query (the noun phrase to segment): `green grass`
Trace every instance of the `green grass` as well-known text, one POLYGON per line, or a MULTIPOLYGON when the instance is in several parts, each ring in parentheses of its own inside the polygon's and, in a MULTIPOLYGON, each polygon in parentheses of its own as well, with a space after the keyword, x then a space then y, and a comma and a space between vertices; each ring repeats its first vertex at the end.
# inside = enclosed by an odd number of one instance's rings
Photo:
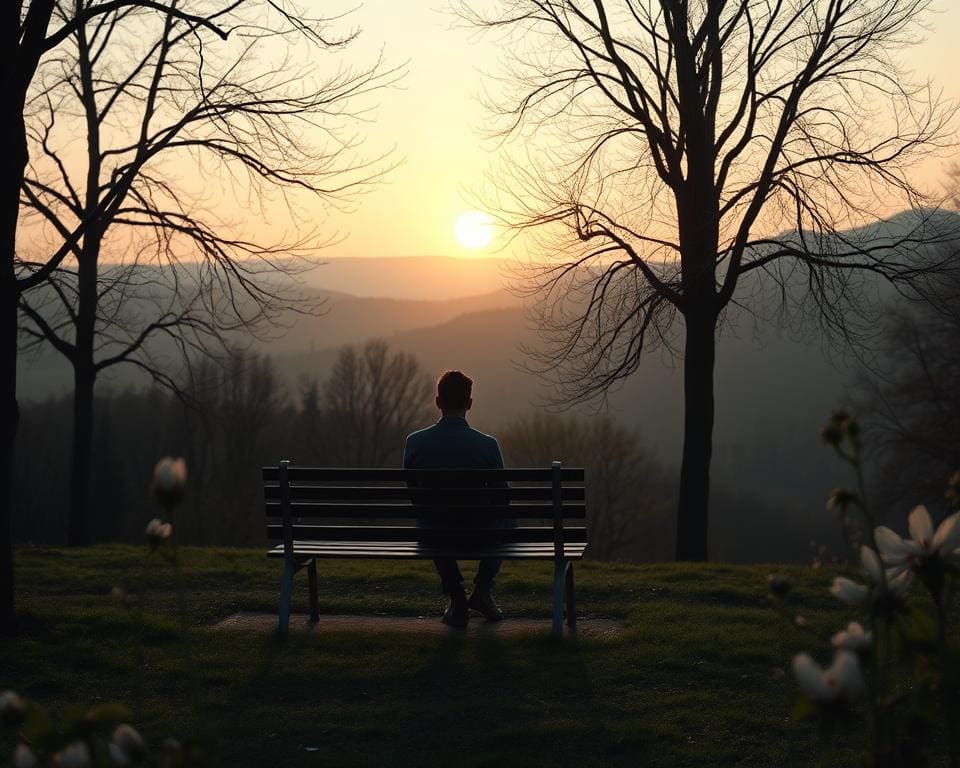
MULTIPOLYGON (((812 647, 825 659, 825 647, 777 614, 765 599, 769 567, 670 564, 637 566, 584 562, 577 570, 580 616, 622 620, 625 631, 612 638, 501 637, 357 632, 291 636, 282 645, 274 638, 213 631, 209 625, 237 611, 276 611, 280 564, 256 550, 194 548, 183 551, 188 634, 180 633, 172 566, 154 555, 146 566, 142 547, 100 546, 81 550, 23 548, 17 551, 17 600, 26 628, 20 638, 0 640, 0 688, 12 688, 60 714, 75 704, 122 702, 133 708, 133 721, 154 745, 170 734, 212 740, 225 766, 441 765, 744 766, 814 765, 817 760, 814 726, 787 721, 795 690, 787 669, 793 652, 812 647), (117 606, 108 595, 116 584, 126 585, 136 597, 132 608, 117 606)), ((320 566, 321 611, 330 613, 438 615, 443 606, 429 562, 321 561, 320 566)), ((551 565, 507 562, 500 577, 498 599, 509 615, 550 616, 551 565)), ((777 567, 796 585, 789 602, 827 635, 845 623, 849 615, 826 594, 832 573, 804 568, 777 567)), ((298 576, 294 610, 306 612, 306 578, 298 576)))

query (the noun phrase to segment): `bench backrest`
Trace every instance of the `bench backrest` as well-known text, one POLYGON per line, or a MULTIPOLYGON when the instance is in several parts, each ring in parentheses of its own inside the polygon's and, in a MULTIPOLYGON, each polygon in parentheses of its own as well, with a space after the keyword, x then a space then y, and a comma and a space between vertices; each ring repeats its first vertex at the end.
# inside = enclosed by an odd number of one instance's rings
POLYGON ((562 542, 586 542, 584 469, 564 467, 557 462, 550 468, 514 468, 491 470, 422 470, 391 468, 324 468, 292 466, 286 461, 275 467, 262 468, 269 539, 287 544, 294 540, 359 541, 417 541, 439 546, 468 538, 472 541, 562 542), (581 521, 580 525, 565 524, 569 520, 581 521), (496 521, 514 521, 507 527, 496 521))

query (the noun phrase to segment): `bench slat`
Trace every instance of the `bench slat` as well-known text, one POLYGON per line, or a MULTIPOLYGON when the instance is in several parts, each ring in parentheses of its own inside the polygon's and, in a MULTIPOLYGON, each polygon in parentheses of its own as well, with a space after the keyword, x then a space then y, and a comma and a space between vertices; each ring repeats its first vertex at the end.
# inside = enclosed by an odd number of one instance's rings
MULTIPOLYGON (((455 549, 427 546, 412 542, 387 545, 371 542, 323 542, 295 541, 293 554, 298 557, 333 557, 390 559, 394 558, 415 559, 431 559, 442 557, 465 559, 499 558, 504 559, 554 559, 554 543, 514 543, 495 546, 455 549)), ((565 557, 571 559, 582 558, 586 543, 564 543, 563 548, 565 557)), ((284 554, 282 545, 270 549, 267 556, 282 558, 284 554)))
MULTIPOLYGON (((506 507, 489 505, 452 505, 440 507, 415 506, 411 504, 342 503, 302 502, 290 503, 291 516, 295 518, 339 518, 370 519, 415 518, 426 516, 435 519, 448 516, 455 518, 464 516, 477 517, 483 516, 492 519, 553 519, 553 509, 551 504, 512 504, 506 507)), ((562 506, 563 519, 584 519, 586 515, 585 503, 567 503, 562 506)), ((279 501, 268 501, 265 506, 266 515, 270 517, 281 517, 281 506, 279 501)))
MULTIPOLYGON (((419 528, 408 526, 348 526, 292 525, 294 539, 326 542, 341 541, 418 542, 439 545, 462 545, 465 541, 470 543, 531 542, 540 543, 553 541, 554 529, 547 526, 507 528, 419 528)), ((565 542, 586 542, 586 527, 564 527, 563 532, 565 542)), ((281 525, 269 525, 267 529, 268 540, 281 540, 283 530, 281 525)))
MULTIPOLYGON (((474 488, 445 488, 433 487, 425 488, 353 486, 308 486, 291 484, 289 489, 291 501, 410 501, 422 504, 442 503, 446 500, 480 502, 488 500, 492 503, 503 503, 509 501, 531 501, 552 502, 552 487, 474 488)), ((581 487, 563 487, 561 496, 564 501, 584 501, 585 489, 581 487)), ((280 500, 281 487, 277 485, 264 485, 265 499, 280 500)))
MULTIPOLYGON (((416 481, 433 483, 439 480, 465 479, 469 482, 500 482, 505 481, 550 483, 552 478, 551 469, 533 468, 518 468, 471 470, 429 470, 390 468, 326 468, 290 466, 288 470, 290 482, 329 482, 348 483, 359 482, 416 481)), ((561 469, 561 479, 565 482, 584 482, 584 468, 565 468, 561 469)), ((265 482, 277 483, 279 479, 278 467, 262 467, 262 477, 265 482)))

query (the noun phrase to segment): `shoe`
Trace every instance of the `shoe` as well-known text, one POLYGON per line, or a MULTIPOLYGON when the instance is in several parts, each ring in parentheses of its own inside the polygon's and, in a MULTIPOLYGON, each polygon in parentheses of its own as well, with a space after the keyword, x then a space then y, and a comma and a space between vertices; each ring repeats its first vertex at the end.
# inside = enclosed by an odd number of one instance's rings
POLYGON ((489 621, 500 621, 503 617, 503 613, 497 605, 490 591, 477 589, 473 592, 467 602, 467 607, 480 613, 489 621))
POLYGON ((449 626, 461 628, 467 626, 469 618, 468 608, 465 593, 461 590, 450 595, 449 603, 442 617, 443 622, 449 626))

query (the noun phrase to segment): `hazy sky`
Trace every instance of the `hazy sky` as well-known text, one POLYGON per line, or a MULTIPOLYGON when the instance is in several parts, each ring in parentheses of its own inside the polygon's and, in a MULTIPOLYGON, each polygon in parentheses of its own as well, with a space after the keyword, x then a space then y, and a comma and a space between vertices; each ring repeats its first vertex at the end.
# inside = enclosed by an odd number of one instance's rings
MULTIPOLYGON (((459 244, 452 231, 458 215, 471 207, 462 196, 482 184, 495 146, 484 141, 482 128, 490 119, 476 98, 483 86, 482 72, 495 71, 501 54, 492 38, 478 40, 467 30, 454 28, 445 0, 367 0, 349 19, 363 30, 350 54, 358 60, 374 58, 382 45, 388 63, 409 62, 407 75, 399 88, 381 93, 375 122, 366 127, 370 152, 396 145, 396 155, 405 161, 378 190, 365 196, 354 214, 332 216, 326 225, 350 236, 323 255, 355 256, 441 254, 464 256, 482 255, 483 251, 470 251, 459 244)), ((953 100, 960 100, 960 0, 939 0, 929 18, 931 29, 925 41, 905 56, 919 77, 931 77, 953 100)), ((927 181, 939 180, 943 166, 942 160, 922 169, 927 181)))

